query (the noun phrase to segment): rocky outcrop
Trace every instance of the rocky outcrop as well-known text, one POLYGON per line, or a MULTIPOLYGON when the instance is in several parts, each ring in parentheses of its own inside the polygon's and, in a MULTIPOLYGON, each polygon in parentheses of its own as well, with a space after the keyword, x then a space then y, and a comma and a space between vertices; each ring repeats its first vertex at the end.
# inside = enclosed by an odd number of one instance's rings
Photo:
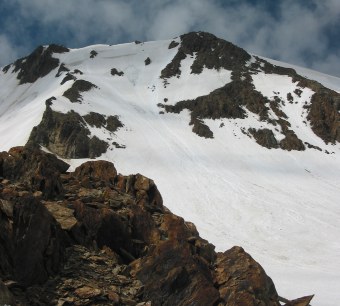
POLYGON ((274 148, 278 148, 278 143, 272 130, 266 129, 261 129, 257 130, 253 128, 250 128, 249 131, 251 135, 255 138, 256 142, 262 146, 267 148, 269 149, 274 148))
MULTIPOLYGON (((260 121, 268 122, 268 127, 258 132, 250 127, 251 134, 260 145, 269 148, 279 148, 285 150, 305 150, 306 148, 303 142, 292 129, 288 129, 289 119, 285 113, 281 110, 280 105, 285 103, 278 96, 268 99, 255 90, 252 79, 252 75, 260 73, 283 75, 289 76, 298 87, 293 92, 300 98, 303 88, 308 87, 315 92, 311 100, 311 104, 304 107, 309 110, 307 117, 315 134, 324 140, 326 144, 340 141, 340 94, 326 88, 316 81, 309 80, 299 75, 294 69, 277 66, 265 60, 254 56, 250 62, 251 57, 246 51, 209 33, 199 32, 193 32, 180 36, 180 43, 172 41, 169 46, 169 50, 178 46, 178 50, 171 62, 160 72, 165 87, 169 84, 168 79, 181 76, 181 62, 188 57, 195 58, 191 67, 191 73, 198 74, 205 68, 218 70, 222 68, 231 71, 231 82, 207 95, 191 100, 179 101, 172 105, 165 105, 159 102, 158 106, 169 112, 178 113, 187 108, 191 114, 190 125, 193 125, 192 131, 202 137, 213 138, 213 134, 209 127, 203 123, 203 119, 238 118, 246 118, 245 108, 251 112, 258 115, 260 121), (273 139, 273 130, 277 125, 281 126, 282 133, 284 138, 279 144, 273 139), (279 119, 274 119, 267 113, 271 109, 279 119)), ((290 104, 295 102, 292 93, 288 93, 287 98, 290 104)))
MULTIPOLYGON (((192 100, 186 100, 178 102, 174 105, 162 104, 157 105, 163 108, 168 112, 179 113, 185 109, 190 110, 191 118, 190 125, 193 125, 193 131, 200 136, 207 137, 204 133, 199 133, 202 128, 202 119, 214 119, 229 118, 234 119, 247 117, 245 108, 259 115, 262 119, 267 118, 268 107, 265 104, 269 101, 264 96, 253 88, 252 84, 245 80, 243 81, 233 81, 227 84, 223 87, 215 90, 209 94, 192 100)), ((212 132, 208 134, 208 138, 212 138, 212 132)))
POLYGON ((44 146, 54 153, 65 158, 91 158, 98 157, 107 150, 109 144, 95 136, 91 137, 91 134, 83 118, 78 113, 71 111, 65 114, 53 111, 49 105, 47 105, 40 124, 32 129, 29 139, 27 144, 31 146, 38 145, 44 146))
POLYGON ((124 74, 124 72, 123 71, 119 71, 115 68, 112 68, 111 71, 111 75, 115 76, 115 75, 119 76, 123 76, 124 74))
POLYGON ((64 53, 70 50, 64 47, 52 44, 46 47, 40 46, 33 51, 29 56, 22 58, 18 60, 13 64, 14 68, 13 71, 18 73, 17 77, 21 84, 30 83, 34 83, 37 79, 45 76, 53 70, 59 66, 59 60, 53 57, 53 53, 64 53))
MULTIPOLYGON (((204 67, 211 69, 218 69, 223 68, 229 70, 233 70, 244 66, 245 64, 251 57, 245 50, 236 46, 209 33, 203 32, 192 32, 181 36, 180 35, 181 42, 178 51, 173 59, 161 72, 161 78, 165 79, 173 77, 180 76, 181 72, 180 68, 181 66, 181 61, 187 57, 196 54, 196 57, 191 67, 191 73, 200 74, 204 67)), ((177 43, 173 41, 169 46, 170 49, 176 47, 177 43)))
POLYGON ((312 96, 311 103, 307 119, 310 120, 312 129, 316 135, 317 135, 325 141, 325 143, 331 143, 340 142, 340 94, 330 90, 322 88, 312 96))
POLYGON ((13 219, 14 244, 15 248, 13 260, 14 278, 24 286, 28 286, 34 284, 40 284, 45 282, 49 276, 55 275, 60 270, 60 266, 63 260, 63 255, 65 246, 64 244, 63 233, 60 226, 42 203, 38 201, 35 197, 29 195, 15 200, 13 219))
POLYGON ((9 150, 9 152, 4 152, 0 153, 0 176, 9 180, 13 180, 26 184, 26 189, 32 192, 40 192, 44 198, 59 197, 63 192, 63 187, 60 178, 60 174, 65 172, 68 169, 69 165, 58 159, 54 155, 45 153, 36 148, 29 149, 24 147, 16 147, 9 150))
POLYGON ((215 253, 213 245, 200 237, 194 225, 173 214, 163 206, 162 198, 154 182, 140 174, 127 176, 118 174, 113 164, 105 161, 89 161, 70 173, 65 173, 65 164, 48 154, 29 148, 17 148, 1 153, 0 208, 0 288, 2 301, 20 305, 146 305, 279 305, 278 297, 273 283, 259 264, 239 246, 222 253, 215 253), (36 191, 24 177, 36 172, 37 164, 40 172, 46 176, 51 175, 63 185, 59 193, 44 199, 43 192, 36 191))
POLYGON ((82 101, 82 97, 81 93, 84 92, 91 90, 93 88, 97 88, 97 86, 88 81, 84 80, 76 80, 69 89, 64 92, 63 96, 64 96, 74 103, 81 103, 82 101))
POLYGON ((278 296, 272 281, 265 273, 262 267, 256 262, 240 247, 234 247, 224 253, 220 253, 217 255, 216 268, 216 281, 223 305, 257 305, 276 306, 280 305, 278 301, 278 296))
POLYGON ((91 112, 86 115, 82 116, 88 124, 93 127, 100 128, 104 127, 106 129, 111 132, 115 132, 120 128, 124 126, 122 122, 120 121, 118 116, 114 116, 110 115, 111 116, 105 116, 101 114, 93 112, 91 112))

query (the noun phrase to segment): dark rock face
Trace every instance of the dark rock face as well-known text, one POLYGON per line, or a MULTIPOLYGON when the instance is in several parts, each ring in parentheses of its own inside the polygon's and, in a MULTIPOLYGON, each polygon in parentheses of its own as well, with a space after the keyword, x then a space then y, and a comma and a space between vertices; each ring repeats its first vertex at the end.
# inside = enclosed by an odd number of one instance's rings
POLYGON ((0 202, 0 259, 1 257, 0 266, 0 275, 6 278, 13 274, 13 261, 14 249, 13 236, 12 225, 10 221, 13 217, 13 203, 7 200, 1 199, 0 202))
POLYGON ((313 95, 311 101, 311 105, 309 113, 307 119, 310 120, 314 133, 324 140, 327 143, 331 143, 340 142, 340 112, 339 114, 340 106, 340 94, 326 89, 321 89, 313 95))
POLYGON ((216 279, 223 306, 224 305, 257 305, 276 306, 280 305, 278 301, 278 296, 272 281, 265 273, 262 267, 256 262, 240 247, 233 247, 233 248, 223 253, 219 253, 217 256, 216 267, 216 279))
POLYGON ((280 148, 290 151, 292 150, 303 151, 305 150, 305 147, 303 143, 296 135, 293 130, 287 130, 287 132, 285 132, 286 137, 284 139, 280 141, 280 148))
POLYGON ((59 66, 59 60, 52 57, 53 53, 64 53, 70 50, 66 48, 61 46, 51 44, 47 48, 40 46, 36 49, 28 56, 24 58, 17 60, 14 64, 14 72, 19 72, 17 77, 20 81, 20 84, 30 83, 34 83, 37 79, 46 76, 50 72, 59 66))
POLYGON ((23 147, 17 147, 11 149, 8 153, 4 152, 0 153, 0 172, 5 179, 14 180, 27 184, 26 188, 32 192, 41 192, 44 198, 57 197, 63 193, 63 187, 60 178, 60 173, 64 173, 68 169, 69 165, 58 159, 53 155, 44 153, 38 149, 30 149, 23 147))
MULTIPOLYGON (((251 84, 246 81, 233 81, 220 88, 215 90, 208 95, 199 97, 193 100, 180 101, 174 105, 168 105, 160 104, 159 106, 164 108, 167 112, 180 113, 182 110, 187 109, 191 111, 191 120, 190 125, 193 125, 193 131, 197 133, 198 135, 206 137, 204 133, 198 133, 202 128, 200 119, 241 118, 245 118, 246 114, 244 107, 253 112, 260 115, 260 117, 266 117, 268 109, 264 104, 269 101, 258 92, 254 90, 251 84)), ((213 137, 212 133, 208 136, 209 138, 213 137)))
POLYGON ((151 63, 151 59, 148 57, 147 57, 144 62, 145 62, 145 64, 146 66, 150 64, 151 63))
POLYGON ((76 77, 70 73, 67 73, 66 75, 61 82, 60 85, 62 85, 68 81, 76 81, 76 77))
POLYGON ((90 113, 84 116, 83 117, 87 123, 91 126, 93 126, 99 128, 103 127, 109 131, 111 132, 115 132, 120 128, 124 126, 117 116, 107 116, 107 117, 101 114, 93 112, 90 112, 90 113))
POLYGON ((60 65, 58 71, 56 75, 56 77, 58 77, 64 72, 69 72, 70 70, 66 67, 64 63, 63 63, 61 64, 60 65))
POLYGON ((95 50, 92 50, 90 53, 90 58, 92 58, 92 59, 96 57, 98 54, 95 50))
MULTIPOLYGON (((0 184, 0 276, 3 280, 0 284, 1 298, 12 302, 15 298, 20 305, 90 304, 111 305, 261 305, 279 306, 278 297, 273 283, 258 263, 238 246, 224 253, 215 253, 214 246, 200 237, 194 225, 173 214, 163 206, 162 198, 154 182, 140 174, 127 176, 118 175, 114 165, 105 161, 88 162, 80 166, 72 173, 60 173, 58 179, 62 186, 63 193, 43 200, 42 194, 30 189, 29 183, 21 179, 8 164, 15 164, 12 159, 20 160, 14 170, 20 173, 33 173, 35 168, 29 170, 30 160, 21 160, 23 152, 33 160, 42 160, 37 164, 45 165, 43 161, 51 159, 51 155, 28 148, 12 149, 12 154, 2 152, 0 162, 3 175, 0 184)), ((54 165, 53 160, 45 166, 54 165)), ((55 173, 46 169, 44 173, 55 173)), ((55 162, 57 168, 62 166, 55 162)))
POLYGON ((124 72, 123 71, 119 71, 115 68, 112 68, 111 71, 111 75, 115 76, 115 75, 119 76, 123 76, 124 74, 124 72))
POLYGON ((64 247, 63 235, 60 226, 51 215, 48 211, 38 200, 33 197, 22 197, 16 203, 14 208, 13 225, 15 248, 13 261, 14 273, 14 278, 24 286, 28 286, 34 284, 40 284, 46 281, 48 277, 57 273, 63 260, 64 247))
POLYGON ((84 92, 91 90, 93 88, 97 88, 97 86, 85 80, 77 80, 73 83, 72 87, 65 91, 63 95, 64 96, 70 100, 72 102, 76 103, 81 103, 82 101, 82 97, 81 93, 84 92))
POLYGON ((276 139, 272 130, 267 129, 263 129, 255 130, 257 129, 250 128, 249 131, 253 136, 258 144, 269 149, 274 148, 278 148, 278 143, 276 139))
MULTIPOLYGON (((289 118, 281 109, 281 105, 285 103, 277 95, 270 99, 263 97, 261 93, 255 90, 252 79, 252 75, 261 72, 268 74, 288 75, 297 86, 293 93, 300 97, 305 86, 315 91, 310 106, 306 106, 309 112, 307 118, 310 122, 314 133, 328 143, 334 143, 340 140, 340 94, 325 88, 317 82, 309 80, 297 74, 295 70, 274 65, 255 56, 255 62, 248 62, 251 57, 246 51, 208 33, 200 32, 193 32, 181 36, 181 42, 177 52, 173 59, 162 71, 161 76, 164 80, 165 88, 168 83, 167 79, 181 76, 181 63, 184 58, 196 56, 191 68, 191 73, 200 74, 204 67, 210 69, 219 69, 223 68, 231 71, 231 82, 207 95, 191 100, 179 101, 173 105, 165 105, 159 102, 158 106, 168 112, 179 113, 184 109, 188 109, 191 113, 190 125, 193 125, 193 132, 204 138, 213 138, 213 134, 209 127, 203 123, 203 119, 238 118, 246 118, 245 108, 251 112, 258 115, 261 121, 265 121, 273 127, 280 126, 284 139, 278 144, 271 129, 263 129, 259 131, 250 128, 250 133, 260 145, 269 148, 279 148, 285 150, 305 150, 306 148, 303 142, 290 127, 289 118), (271 109, 279 119, 273 119, 269 117, 268 112, 271 109)), ((288 93, 287 98, 290 104, 295 102, 292 93, 288 93)), ((169 44, 169 49, 177 47, 179 43, 173 41, 169 44)))
MULTIPOLYGON (((180 36, 181 44, 174 58, 161 72, 161 78, 169 78, 175 76, 179 76, 181 72, 180 68, 182 60, 189 56, 193 56, 194 53, 197 53, 196 58, 191 67, 191 73, 199 74, 203 69, 204 66, 210 69, 217 69, 224 68, 229 70, 233 70, 237 67, 242 67, 250 57, 248 53, 242 49, 209 33, 201 32, 193 32, 180 36)), ((176 46, 176 42, 172 42, 168 48, 172 48, 176 46)))
POLYGON ((91 138, 89 137, 90 132, 86 126, 83 118, 78 114, 72 111, 66 114, 53 111, 49 106, 47 106, 40 124, 32 129, 27 145, 37 145, 37 144, 45 146, 51 151, 65 158, 91 158, 98 157, 107 150, 108 144, 95 136, 91 138))

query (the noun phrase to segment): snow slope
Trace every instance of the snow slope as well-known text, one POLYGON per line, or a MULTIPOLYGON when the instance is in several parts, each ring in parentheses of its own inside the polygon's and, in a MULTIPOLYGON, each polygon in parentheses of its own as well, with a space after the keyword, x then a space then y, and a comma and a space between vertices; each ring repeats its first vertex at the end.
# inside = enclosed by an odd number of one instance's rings
MULTIPOLYGON (((318 146, 323 150, 287 151, 263 148, 241 132, 241 128, 256 127, 267 127, 279 134, 272 126, 258 120, 258 116, 249 112, 247 119, 204 120, 214 134, 214 139, 201 138, 191 131, 189 112, 159 114, 162 109, 156 105, 168 99, 169 104, 207 94, 231 81, 231 71, 204 69, 200 75, 190 75, 190 67, 195 57, 188 57, 182 62, 180 78, 170 78, 166 87, 159 73, 173 58, 178 48, 168 49, 170 40, 137 44, 133 43, 113 46, 99 45, 72 50, 68 53, 54 55, 71 70, 78 69, 84 73, 78 77, 96 84, 97 88, 83 94, 83 103, 72 103, 62 95, 72 82, 60 83, 65 74, 56 79, 56 70, 32 84, 17 85, 16 75, 9 72, 0 74, 0 149, 7 150, 12 146, 25 144, 33 126, 38 124, 45 108, 45 100, 54 95, 57 99, 51 107, 57 111, 66 112, 72 109, 83 115, 92 111, 107 115, 118 115, 124 126, 114 134, 105 130, 89 127, 92 134, 102 139, 110 139, 126 146, 125 150, 112 147, 100 157, 114 162, 119 172, 126 174, 139 172, 154 179, 163 197, 165 206, 184 218, 195 223, 201 235, 214 244, 219 252, 239 244, 256 259, 273 279, 279 294, 287 298, 295 298, 310 294, 316 294, 313 305, 332 306, 340 299, 340 201, 340 145, 327 145, 313 133, 305 119, 303 104, 309 101, 313 92, 307 88, 296 98, 297 104, 286 103, 284 111, 294 123, 292 128, 300 139, 318 146), (124 72, 124 76, 111 76, 111 67, 124 72), (89 56, 93 49, 99 54, 93 58, 89 56), (148 57, 152 60, 148 66, 144 61, 148 57), (325 154, 325 150, 334 154, 325 154)), ((282 99, 287 99, 287 92, 291 92, 297 87, 289 77, 261 73, 252 76, 255 88, 266 96, 271 97, 274 91, 279 92, 282 99)), ((340 92, 340 80, 308 70, 308 77, 323 78, 324 85, 340 92)), ((85 160, 67 160, 74 168, 85 160)))

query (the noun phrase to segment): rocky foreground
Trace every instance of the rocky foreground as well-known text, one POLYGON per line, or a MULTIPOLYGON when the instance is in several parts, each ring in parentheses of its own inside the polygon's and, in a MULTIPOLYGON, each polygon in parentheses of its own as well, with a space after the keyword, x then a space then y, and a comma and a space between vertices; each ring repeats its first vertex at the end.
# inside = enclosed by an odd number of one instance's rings
POLYGON ((161 196, 154 182, 140 174, 127 176, 118 174, 113 164, 105 161, 86 162, 71 173, 67 173, 68 165, 54 156, 33 148, 17 147, 0 154, 0 305, 166 305, 262 305, 275 306, 284 301, 285 305, 307 306, 312 297, 289 301, 279 297, 272 281, 258 263, 240 247, 234 247, 223 253, 215 253, 213 245, 200 237, 194 225, 173 214, 163 205, 161 196))

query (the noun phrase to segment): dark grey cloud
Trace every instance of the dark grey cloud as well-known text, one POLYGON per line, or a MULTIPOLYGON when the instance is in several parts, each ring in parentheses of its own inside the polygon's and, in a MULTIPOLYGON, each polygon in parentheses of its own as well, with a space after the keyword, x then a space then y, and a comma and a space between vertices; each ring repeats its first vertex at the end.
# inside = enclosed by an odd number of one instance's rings
POLYGON ((340 76, 340 0, 251 0, 230 1, 214 0, 66 0, 1 0, 0 9, 4 12, 0 22, 0 64, 3 65, 19 56, 29 52, 37 45, 55 42, 71 47, 79 47, 96 43, 121 43, 136 40, 147 40, 168 39, 193 30, 207 31, 226 39, 244 48, 250 52, 283 61, 308 67, 335 75, 340 76))

